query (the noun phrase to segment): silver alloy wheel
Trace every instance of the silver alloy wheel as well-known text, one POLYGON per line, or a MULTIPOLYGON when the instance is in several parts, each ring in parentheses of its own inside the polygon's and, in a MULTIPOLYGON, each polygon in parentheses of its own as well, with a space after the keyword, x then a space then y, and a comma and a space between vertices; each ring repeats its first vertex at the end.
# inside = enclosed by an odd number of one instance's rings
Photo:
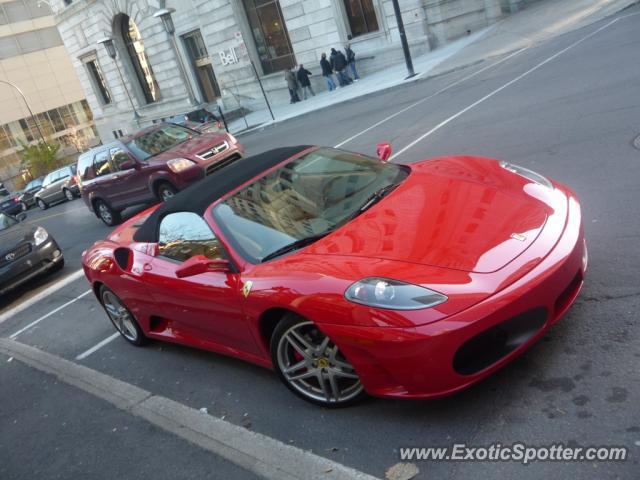
POLYGON ((37 203, 39 208, 43 210, 47 209, 46 208, 46 204, 43 200, 39 199, 37 199, 37 203))
POLYGON ((27 205, 25 202, 21 202, 21 209, 23 212, 28 210, 28 206, 27 205))
POLYGON ((311 322, 302 322, 294 325, 285 332, 280 339, 277 346, 277 356, 278 366, 287 382, 295 389, 308 398, 325 403, 339 403, 346 402, 356 397, 363 391, 363 387, 355 370, 339 351, 338 347, 311 322))
POLYGON ((64 189, 64 193, 67 199, 67 200, 71 201, 75 198, 73 193, 68 189, 64 189))
POLYGON ((104 307, 107 313, 117 330, 127 339, 133 342, 138 341, 138 330, 136 329, 135 322, 127 309, 111 291, 106 290, 103 294, 102 297, 104 307))
POLYGON ((105 223, 110 224, 112 223, 113 217, 111 212, 107 205, 102 202, 98 204, 98 212, 101 218, 105 223))

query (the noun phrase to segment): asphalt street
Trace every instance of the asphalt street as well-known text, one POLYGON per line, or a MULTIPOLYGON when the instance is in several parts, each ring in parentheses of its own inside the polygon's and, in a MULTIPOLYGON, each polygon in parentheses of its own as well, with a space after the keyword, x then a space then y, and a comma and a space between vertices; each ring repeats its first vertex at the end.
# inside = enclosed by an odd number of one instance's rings
MULTIPOLYGON (((399 447, 523 442, 532 445, 627 445, 631 457, 624 463, 560 463, 418 462, 419 478, 517 477, 521 479, 556 478, 638 478, 640 453, 640 328, 636 320, 640 305, 639 189, 640 153, 632 143, 640 131, 640 8, 634 7, 597 23, 524 50, 471 79, 408 109, 446 86, 500 59, 364 97, 239 137, 250 154, 285 145, 304 144, 341 145, 345 149, 373 154, 378 141, 391 141, 396 152, 412 145, 394 160, 402 163, 449 154, 472 154, 499 158, 527 167, 571 186, 581 198, 590 258, 585 288, 575 305, 538 345, 486 381, 456 396, 437 401, 398 401, 371 399, 353 408, 323 411, 296 398, 283 387, 273 373, 231 358, 172 345, 154 343, 144 348, 133 348, 117 337, 81 360, 76 358, 114 333, 93 295, 86 295, 58 311, 54 310, 88 291, 83 277, 0 323, 0 336, 15 339, 198 409, 206 407, 210 414, 379 477, 399 460, 399 447), (404 114, 382 121, 405 107, 404 114), (359 134, 380 121, 381 125, 359 134)), ((220 478, 242 478, 250 475, 183 442, 70 387, 53 383, 51 378, 0 356, 0 477, 44 478, 41 463, 68 457, 68 465, 56 465, 55 475, 68 479, 80 473, 99 478, 95 472, 111 463, 119 477, 162 478, 193 478, 203 469, 222 468, 220 478), (67 419, 64 436, 58 424, 35 421, 45 408, 33 398, 46 398, 46 412, 67 419), (91 448, 116 451, 110 461, 77 461, 91 448), (129 426, 128 443, 118 443, 108 426, 129 426), (27 454, 33 448, 40 450, 38 466, 27 454), (182 463, 198 463, 180 470, 182 463), (130 456, 121 453, 130 444, 130 456)), ((28 221, 43 225, 59 241, 68 263, 59 276, 40 280, 36 286, 20 289, 1 301, 2 313, 19 305, 39 290, 78 270, 80 252, 110 231, 84 207, 80 199, 42 211, 30 211, 28 221)))

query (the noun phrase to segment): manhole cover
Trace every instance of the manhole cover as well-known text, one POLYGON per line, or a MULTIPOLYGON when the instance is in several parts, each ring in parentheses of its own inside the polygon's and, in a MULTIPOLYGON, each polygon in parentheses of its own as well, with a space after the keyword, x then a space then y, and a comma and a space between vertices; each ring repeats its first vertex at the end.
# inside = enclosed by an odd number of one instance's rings
POLYGON ((640 135, 639 135, 635 137, 633 141, 633 144, 636 149, 640 150, 640 135))

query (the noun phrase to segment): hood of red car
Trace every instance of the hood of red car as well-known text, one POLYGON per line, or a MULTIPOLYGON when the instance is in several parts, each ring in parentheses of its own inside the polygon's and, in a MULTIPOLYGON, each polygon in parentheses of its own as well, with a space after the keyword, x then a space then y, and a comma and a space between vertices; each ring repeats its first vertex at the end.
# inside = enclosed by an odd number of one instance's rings
POLYGON ((176 158, 187 158, 198 161, 197 160, 196 156, 221 143, 228 140, 226 134, 222 133, 207 133, 205 134, 197 135, 190 139, 177 145, 174 147, 153 157, 153 161, 167 161, 176 158))
POLYGON ((403 184, 373 207, 342 228, 313 245, 306 253, 321 255, 346 255, 393 260, 479 273, 489 273, 499 270, 525 251, 536 239, 544 226, 551 208, 545 202, 526 193, 526 186, 530 181, 504 169, 494 160, 475 157, 445 157, 411 165, 412 171, 403 184))

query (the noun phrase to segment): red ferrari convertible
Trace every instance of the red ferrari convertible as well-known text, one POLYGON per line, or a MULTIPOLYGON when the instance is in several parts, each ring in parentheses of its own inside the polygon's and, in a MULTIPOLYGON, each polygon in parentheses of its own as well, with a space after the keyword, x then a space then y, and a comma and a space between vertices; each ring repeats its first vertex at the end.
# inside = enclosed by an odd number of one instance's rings
POLYGON ((303 399, 325 406, 344 406, 368 394, 382 397, 431 398, 451 394, 472 385, 515 358, 538 339, 567 311, 582 287, 587 259, 579 202, 571 190, 525 168, 487 158, 469 157, 443 157, 408 165, 385 163, 390 151, 387 144, 378 159, 329 148, 304 146, 282 148, 244 159, 207 177, 173 198, 134 217, 83 254, 84 273, 116 329, 132 344, 141 345, 147 339, 170 341, 234 356, 275 370, 285 385, 303 399))

